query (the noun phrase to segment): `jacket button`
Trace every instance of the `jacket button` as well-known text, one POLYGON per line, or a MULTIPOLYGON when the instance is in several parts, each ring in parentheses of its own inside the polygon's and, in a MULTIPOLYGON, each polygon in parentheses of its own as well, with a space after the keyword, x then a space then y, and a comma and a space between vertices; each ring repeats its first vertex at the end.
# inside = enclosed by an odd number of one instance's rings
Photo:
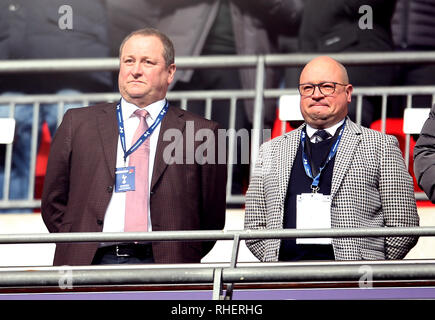
POLYGON ((97 224, 99 225, 103 225, 103 220, 99 219, 97 219, 97 224))
POLYGON ((107 190, 108 193, 112 193, 113 191, 113 186, 109 186, 108 185, 107 190))

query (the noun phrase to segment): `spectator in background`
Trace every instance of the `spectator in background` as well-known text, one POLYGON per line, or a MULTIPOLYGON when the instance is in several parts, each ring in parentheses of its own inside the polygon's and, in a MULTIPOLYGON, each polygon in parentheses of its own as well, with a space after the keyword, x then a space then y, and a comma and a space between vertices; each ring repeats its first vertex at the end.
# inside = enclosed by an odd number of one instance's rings
MULTIPOLYGON (((109 57, 109 52, 105 4, 103 0, 90 1, 84 0, 71 0, 65 8, 65 1, 59 0, 40 0, 36 1, 18 0, 0 1, 0 60, 82 58, 90 58, 109 57)), ((112 81, 109 72, 44 73, 0 74, 1 95, 76 93, 81 92, 97 92, 112 91, 112 81)), ((13 116, 16 120, 16 132, 13 145, 12 164, 9 199, 26 199, 28 195, 28 190, 30 167, 30 155, 33 109, 31 105, 17 105, 13 116)), ((43 121, 47 122, 53 135, 57 124, 57 105, 43 104, 40 109, 39 118, 39 129, 43 121)), ((4 147, 0 151, 0 197, 3 196, 4 162, 4 147)), ((0 105, 0 117, 9 117, 9 105, 0 105)))
MULTIPOLYGON (((116 41, 112 43, 116 49, 120 38, 135 28, 149 24, 164 32, 173 40, 177 56, 230 55, 252 55, 277 53, 278 34, 298 27, 302 6, 302 0, 271 1, 267 0, 211 0, 207 1, 187 0, 178 1, 166 0, 132 0, 124 1, 108 0, 111 33, 116 41)), ((171 90, 211 90, 234 89, 255 89, 255 69, 244 68, 238 69, 219 68, 215 69, 181 70, 176 74, 171 90)), ((253 100, 249 101, 237 101, 235 130, 252 128, 253 114, 253 100)), ((222 128, 229 129, 230 101, 213 101, 213 110, 211 118, 219 123, 222 128)), ((239 159, 234 167, 233 186, 233 194, 241 194, 248 179, 250 165, 241 165, 239 159)), ((264 116, 264 128, 271 128, 276 114, 276 100, 265 101, 264 116)), ((266 72, 265 88, 278 87, 280 74, 269 67, 266 72)), ((188 109, 204 116, 204 101, 190 101, 188 109)), ((237 152, 240 158, 240 144, 237 152)))
POLYGON ((431 202, 435 204, 435 103, 431 109, 429 116, 424 125, 414 148, 414 171, 418 184, 426 194, 431 202))
MULTIPOLYGON (((392 30, 394 42, 397 51, 407 52, 411 55, 413 51, 435 51, 435 24, 434 20, 435 14, 435 0, 398 0, 392 21, 392 30)), ((435 64, 417 64, 402 64, 397 67, 397 75, 394 85, 435 85, 435 64)), ((432 104, 432 95, 414 95, 412 101, 412 108, 429 108, 432 104)), ((393 117, 399 118, 403 117, 403 110, 406 106, 406 97, 401 97, 400 99, 396 99, 391 112, 393 117)))
MULTIPOLYGON (((394 49, 391 32, 391 20, 395 6, 395 1, 371 0, 305 0, 304 9, 299 33, 300 51, 308 53, 336 53, 353 52, 357 53, 370 52, 390 52, 394 49)), ((346 68, 355 87, 380 86, 387 86, 392 84, 394 70, 392 66, 385 65, 379 66, 350 66, 346 68)), ((368 127, 381 115, 380 97, 368 97, 363 99, 362 125, 368 127)), ((356 121, 356 98, 349 106, 349 115, 352 120, 356 121)))
MULTIPOLYGON (((109 23, 108 25, 110 37, 110 55, 113 57, 119 57, 119 48, 124 38, 133 31, 146 27, 154 27, 158 25, 160 16, 162 9, 162 2, 159 0, 126 0, 122 1, 114 0, 106 0, 108 19, 109 23)), ((118 73, 114 71, 114 76, 118 78, 118 73)), ((114 84, 117 91, 117 85, 115 82, 114 84)))

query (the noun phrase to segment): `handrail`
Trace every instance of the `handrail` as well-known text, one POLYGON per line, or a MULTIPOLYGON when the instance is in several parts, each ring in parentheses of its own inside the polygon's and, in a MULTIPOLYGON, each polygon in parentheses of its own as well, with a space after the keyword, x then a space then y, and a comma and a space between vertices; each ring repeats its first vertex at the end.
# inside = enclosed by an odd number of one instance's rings
POLYGON ((329 238, 352 237, 391 237, 414 236, 435 236, 435 227, 426 226, 422 227, 405 227, 365 228, 345 228, 323 229, 310 229, 254 230, 226 230, 222 231, 216 230, 173 231, 131 232, 85 232, 51 233, 45 234, 39 233, 17 234, 0 234, 0 244, 39 243, 89 242, 123 242, 146 241, 170 241, 174 240, 181 241, 192 241, 233 240, 236 236, 239 240, 260 239, 301 238, 329 238))
MULTIPOLYGON (((146 265, 137 265, 133 268, 128 269, 111 266, 107 268, 99 268, 95 266, 90 266, 86 268, 76 269, 70 266, 65 266, 47 269, 36 267, 18 270, 12 268, 0 269, 0 286, 36 286, 40 285, 51 286, 57 286, 59 282, 60 271, 70 270, 74 285, 93 285, 140 284, 201 283, 213 283, 213 270, 217 267, 212 265, 193 268, 191 266, 183 268, 183 263, 172 267, 165 265, 154 265, 151 269, 146 265)), ((237 269, 222 266, 222 282, 247 283, 259 282, 324 281, 357 281, 361 278, 361 266, 369 266, 373 274, 373 280, 394 280, 435 279, 435 265, 434 261, 427 263, 385 261, 384 263, 372 264, 368 261, 359 261, 355 263, 333 263, 305 264, 281 265, 277 263, 273 266, 263 262, 261 266, 250 266, 246 263, 237 269)))
MULTIPOLYGON (((65 102, 88 101, 115 101, 119 99, 120 95, 115 93, 108 93, 68 94, 48 95, 50 94, 39 94, 11 96, 0 96, 0 103, 14 103, 27 104, 36 102, 43 103, 53 103, 61 100, 65 102)), ((179 92, 169 91, 167 95, 168 99, 177 99, 204 100, 208 98, 217 99, 228 99, 229 96, 233 96, 238 99, 244 99, 255 98, 256 94, 255 89, 249 90, 240 89, 238 90, 190 91, 179 92)), ((362 94, 366 96, 380 96, 384 94, 393 95, 416 94, 435 94, 435 85, 428 85, 424 86, 399 86, 377 87, 355 87, 353 91, 354 95, 362 94)), ((278 98, 282 95, 297 94, 297 88, 284 88, 280 89, 263 89, 265 99, 274 98, 278 98)))
POLYGON ((0 268, 0 287, 4 288, 33 287, 58 287, 67 281, 71 289, 75 287, 88 286, 104 286, 154 284, 199 284, 208 283, 213 284, 213 300, 226 299, 222 294, 222 283, 245 283, 320 282, 343 282, 354 281, 366 288, 379 281, 392 281, 431 280, 435 279, 435 261, 420 261, 415 261, 326 261, 310 263, 305 262, 254 263, 244 263, 240 268, 234 268, 219 264, 201 265, 196 264, 158 265, 110 266, 96 266, 76 267, 70 266, 50 267, 14 268, 0 268))
MULTIPOLYGON (((213 283, 213 299, 232 299, 234 283, 259 281, 266 282, 273 281, 354 280, 360 270, 356 264, 344 265, 340 262, 324 270, 318 266, 310 268, 304 263, 295 265, 291 267, 278 267, 270 268, 270 264, 264 264, 269 267, 247 268, 236 266, 240 240, 251 239, 306 238, 328 237, 332 238, 343 237, 435 236, 435 227, 390 227, 388 228, 351 228, 317 229, 253 230, 240 230, 218 231, 214 230, 184 231, 125 232, 119 233, 92 232, 37 234, 0 234, 0 244, 34 243, 99 242, 162 241, 187 240, 191 241, 210 240, 234 240, 233 250, 230 265, 226 267, 206 267, 186 268, 162 267, 158 265, 152 266, 152 271, 144 269, 127 270, 123 269, 104 269, 92 268, 88 270, 78 269, 70 276, 75 285, 93 285, 98 284, 111 285, 115 284, 168 283, 199 283, 208 282, 213 283), (222 294, 223 282, 228 282, 226 293, 222 294)), ((0 286, 11 286, 58 285, 60 276, 52 271, 34 269, 28 273, 29 269, 0 268, 0 286)), ((391 268, 376 264, 372 271, 373 279, 414 279, 418 278, 435 279, 435 263, 426 263, 395 266, 391 268)))
MULTIPOLYGON (((290 53, 286 54, 248 55, 223 55, 199 56, 193 57, 187 56, 174 58, 178 69, 222 68, 247 67, 256 67, 259 57, 264 57, 264 62, 267 67, 277 67, 284 66, 291 67, 303 65, 315 57, 319 56, 319 53, 290 53)), ((77 71, 116 71, 119 67, 119 59, 115 57, 113 58, 89 58, 67 59, 58 59, 6 60, 0 61, 0 73, 35 72, 54 72, 77 71)), ((375 52, 353 53, 324 53, 346 65, 402 64, 415 63, 435 63, 435 51, 418 51, 416 52, 375 52)))

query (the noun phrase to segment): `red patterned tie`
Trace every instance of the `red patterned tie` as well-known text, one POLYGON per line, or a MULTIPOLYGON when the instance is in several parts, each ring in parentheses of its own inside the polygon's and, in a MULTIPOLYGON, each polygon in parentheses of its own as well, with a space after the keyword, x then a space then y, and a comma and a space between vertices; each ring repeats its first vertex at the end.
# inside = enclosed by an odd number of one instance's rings
MULTIPOLYGON (((148 199, 149 191, 148 180, 150 144, 149 137, 129 156, 129 166, 135 166, 135 191, 126 191, 126 198, 125 221, 124 232, 131 232, 148 231, 148 199)), ((140 121, 138 128, 137 128, 132 141, 132 145, 141 137, 148 128, 146 121, 147 111, 143 109, 139 109, 134 112, 135 116, 139 117, 140 121)))

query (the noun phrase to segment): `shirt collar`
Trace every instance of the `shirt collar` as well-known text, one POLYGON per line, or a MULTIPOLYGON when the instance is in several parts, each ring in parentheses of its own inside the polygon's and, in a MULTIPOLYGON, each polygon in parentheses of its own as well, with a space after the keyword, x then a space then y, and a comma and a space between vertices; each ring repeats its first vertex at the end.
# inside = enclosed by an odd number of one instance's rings
MULTIPOLYGON (((161 100, 157 101, 145 107, 145 110, 147 110, 149 114, 149 118, 154 121, 158 116, 164 106, 166 102, 166 98, 161 100)), ((130 118, 137 109, 141 109, 139 107, 133 104, 128 102, 123 98, 121 98, 121 103, 123 119, 127 119, 130 118)))
MULTIPOLYGON (((344 123, 345 119, 342 120, 336 124, 328 128, 323 129, 328 132, 332 137, 335 135, 337 129, 344 123)), ((307 124, 306 127, 306 132, 309 138, 311 139, 312 135, 319 129, 316 129, 307 124)))

